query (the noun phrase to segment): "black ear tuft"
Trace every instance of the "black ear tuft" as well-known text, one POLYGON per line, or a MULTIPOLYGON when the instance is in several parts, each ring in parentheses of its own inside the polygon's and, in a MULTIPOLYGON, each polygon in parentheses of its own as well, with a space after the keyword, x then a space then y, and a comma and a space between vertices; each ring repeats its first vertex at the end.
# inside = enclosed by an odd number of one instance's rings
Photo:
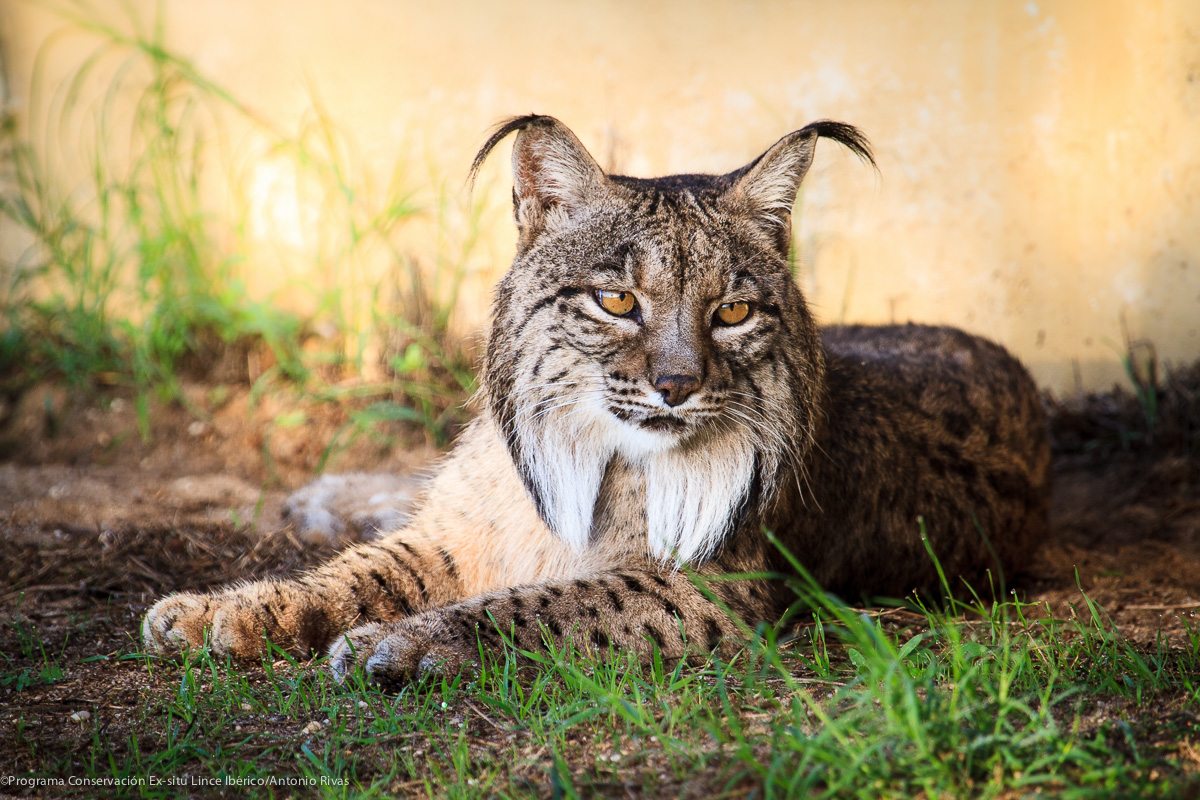
POLYGON ((727 192, 732 201, 758 219, 774 233, 781 251, 786 251, 790 241, 790 223, 792 210, 799 187, 812 162, 818 138, 828 138, 838 142, 878 170, 868 141, 861 131, 849 124, 821 119, 785 136, 748 165, 730 174, 730 187, 727 192))
POLYGON ((572 132, 558 120, 550 116, 532 114, 506 120, 495 129, 475 157, 469 174, 472 181, 483 162, 499 142, 511 133, 517 132, 512 158, 514 214, 519 231, 519 247, 528 246, 544 231, 570 225, 578 216, 603 199, 607 180, 603 171, 572 132))
POLYGON ((498 124, 474 157, 468 175, 468 182, 473 185, 480 169, 492 151, 504 138, 513 133, 534 125, 543 125, 548 127, 557 124, 557 120, 551 116, 536 114, 529 114, 521 116, 514 116, 498 124))
POLYGON ((813 132, 820 138, 828 138, 841 144, 850 150, 863 161, 869 164, 878 172, 878 166, 874 158, 869 140, 857 127, 846 123, 830 120, 819 120, 804 127, 799 133, 813 132))

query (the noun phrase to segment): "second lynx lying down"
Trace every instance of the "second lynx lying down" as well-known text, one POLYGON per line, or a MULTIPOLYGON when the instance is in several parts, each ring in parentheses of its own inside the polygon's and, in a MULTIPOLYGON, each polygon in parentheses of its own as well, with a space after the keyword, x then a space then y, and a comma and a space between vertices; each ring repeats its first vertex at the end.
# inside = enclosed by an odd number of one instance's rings
MULTIPOLYGON (((701 574, 787 570, 761 531, 771 528, 824 586, 842 592, 899 595, 934 583, 934 568, 921 542, 918 515, 946 572, 970 578, 1019 566, 1044 532, 1049 451, 1037 390, 1022 366, 998 346, 955 330, 922 326, 840 327, 819 331, 789 270, 790 210, 820 136, 836 140, 869 161, 868 145, 856 128, 822 121, 786 136, 748 165, 728 174, 638 179, 605 174, 565 125, 545 116, 509 120, 484 146, 475 165, 505 136, 516 131, 513 159, 518 253, 497 291, 483 377, 487 409, 463 434, 407 526, 296 578, 167 597, 149 611, 142 630, 147 647, 161 651, 202 643, 207 628, 213 649, 245 658, 261 653, 265 636, 299 654, 331 648, 331 665, 339 674, 360 662, 376 678, 403 679, 435 666, 454 668, 475 657, 478 642, 498 644, 497 624, 525 648, 540 647, 543 629, 584 646, 683 654, 684 650, 740 647, 737 629, 678 566, 685 563, 701 574)), ((723 602, 748 621, 771 620, 793 599, 767 580, 712 583, 723 602)))

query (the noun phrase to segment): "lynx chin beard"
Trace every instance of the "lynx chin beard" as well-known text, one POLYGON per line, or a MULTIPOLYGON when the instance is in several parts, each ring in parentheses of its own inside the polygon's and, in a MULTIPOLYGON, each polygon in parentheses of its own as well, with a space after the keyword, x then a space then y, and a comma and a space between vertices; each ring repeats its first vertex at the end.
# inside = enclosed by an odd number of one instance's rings
POLYGON ((645 517, 648 551, 657 561, 676 566, 704 562, 735 529, 756 489, 756 473, 763 460, 760 447, 734 417, 703 411, 699 420, 688 409, 653 411, 645 416, 652 421, 662 416, 679 422, 667 428, 615 417, 600 399, 588 399, 570 412, 545 414, 535 425, 521 426, 518 452, 539 454, 519 464, 547 526, 579 553, 590 545, 594 512, 607 468, 614 459, 622 459, 644 478, 645 517))

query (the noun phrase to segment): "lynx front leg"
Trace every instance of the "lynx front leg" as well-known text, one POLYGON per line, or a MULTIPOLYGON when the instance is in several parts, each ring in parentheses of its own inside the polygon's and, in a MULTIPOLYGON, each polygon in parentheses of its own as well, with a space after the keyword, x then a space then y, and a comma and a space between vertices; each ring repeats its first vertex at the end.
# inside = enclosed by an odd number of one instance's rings
POLYGON ((149 609, 142 626, 143 641, 149 651, 163 653, 203 644, 206 630, 212 651, 240 658, 255 658, 265 650, 264 636, 292 653, 303 656, 327 648, 337 635, 351 627, 371 621, 392 621, 459 598, 466 593, 455 557, 447 545, 428 543, 406 531, 377 542, 350 548, 326 564, 294 580, 256 582, 206 595, 184 593, 166 597, 149 609))
MULTIPOLYGON (((523 586, 484 595, 391 624, 372 624, 352 630, 334 643, 330 651, 330 667, 339 679, 361 664, 369 677, 387 683, 403 682, 429 670, 456 671, 476 660, 479 644, 499 649, 501 641, 498 629, 510 633, 520 649, 531 650, 543 647, 543 628, 560 643, 570 639, 578 648, 607 653, 610 646, 648 656, 657 647, 666 658, 711 651, 734 652, 745 640, 725 611, 709 600, 685 575, 646 569, 604 573, 595 577, 523 586)), ((752 620, 770 617, 765 591, 724 590, 720 593, 740 616, 752 620)))

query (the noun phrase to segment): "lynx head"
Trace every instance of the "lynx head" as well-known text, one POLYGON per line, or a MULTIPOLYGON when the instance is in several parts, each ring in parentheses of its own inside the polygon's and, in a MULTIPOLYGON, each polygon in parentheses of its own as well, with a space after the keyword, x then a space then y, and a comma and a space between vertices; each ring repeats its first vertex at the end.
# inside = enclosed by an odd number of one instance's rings
POLYGON ((646 481, 648 548, 656 557, 694 563, 712 554, 724 537, 748 518, 761 519, 783 481, 798 481, 813 441, 823 374, 823 358, 816 327, 789 269, 790 211, 819 137, 833 138, 870 161, 867 140, 852 126, 823 120, 787 135, 748 165, 724 175, 679 175, 647 180, 606 174, 568 128, 551 117, 531 115, 510 120, 499 127, 477 155, 473 171, 502 138, 515 131, 513 202, 519 237, 516 259, 497 289, 484 373, 488 404, 542 518, 555 533, 579 549, 587 545, 597 496, 609 462, 621 457, 642 471, 646 481))

